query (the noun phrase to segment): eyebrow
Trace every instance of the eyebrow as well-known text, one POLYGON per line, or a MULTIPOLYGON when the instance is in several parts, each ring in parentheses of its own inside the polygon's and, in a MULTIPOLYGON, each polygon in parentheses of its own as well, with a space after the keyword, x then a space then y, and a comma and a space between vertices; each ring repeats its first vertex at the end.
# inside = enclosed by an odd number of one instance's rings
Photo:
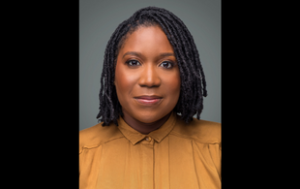
MULTIPOLYGON (((136 56, 143 57, 143 55, 142 54, 137 52, 131 51, 132 52, 127 52, 123 55, 122 59, 123 58, 127 55, 135 55, 136 56)), ((163 53, 159 55, 160 58, 168 56, 174 56, 175 57, 174 53, 163 53)))

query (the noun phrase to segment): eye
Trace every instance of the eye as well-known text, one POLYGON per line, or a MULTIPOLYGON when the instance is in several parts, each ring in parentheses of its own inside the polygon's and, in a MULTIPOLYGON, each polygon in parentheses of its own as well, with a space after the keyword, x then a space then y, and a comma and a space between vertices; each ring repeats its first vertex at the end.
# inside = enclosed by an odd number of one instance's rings
POLYGON ((174 63, 167 61, 163 61, 165 62, 162 62, 159 66, 169 69, 173 67, 174 67, 174 63))
POLYGON ((128 64, 130 66, 137 66, 142 65, 136 60, 130 60, 125 63, 128 64))

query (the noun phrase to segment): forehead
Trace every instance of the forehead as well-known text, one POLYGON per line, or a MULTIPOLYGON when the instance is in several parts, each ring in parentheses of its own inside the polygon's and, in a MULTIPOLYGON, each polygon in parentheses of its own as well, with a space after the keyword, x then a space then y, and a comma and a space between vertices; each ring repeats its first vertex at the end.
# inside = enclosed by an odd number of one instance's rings
POLYGON ((135 31, 127 36, 122 47, 121 51, 129 51, 127 50, 134 51, 144 51, 142 52, 152 51, 153 53, 158 52, 172 52, 173 54, 173 48, 170 43, 166 35, 163 31, 159 26, 151 26, 147 27, 141 26, 135 31))

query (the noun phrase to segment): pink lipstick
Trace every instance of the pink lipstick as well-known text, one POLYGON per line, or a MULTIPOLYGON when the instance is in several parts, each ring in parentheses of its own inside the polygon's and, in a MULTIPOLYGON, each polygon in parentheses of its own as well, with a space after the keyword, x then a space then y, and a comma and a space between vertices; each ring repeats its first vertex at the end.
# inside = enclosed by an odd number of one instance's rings
POLYGON ((161 97, 154 95, 149 96, 145 95, 141 96, 135 97, 133 98, 138 102, 143 105, 153 105, 157 104, 161 101, 162 97, 161 97))

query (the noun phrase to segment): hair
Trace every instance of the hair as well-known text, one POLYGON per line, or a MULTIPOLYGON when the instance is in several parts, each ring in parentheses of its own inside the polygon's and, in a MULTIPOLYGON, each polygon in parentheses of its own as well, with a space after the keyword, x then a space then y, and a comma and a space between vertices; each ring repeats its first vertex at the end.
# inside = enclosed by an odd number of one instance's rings
POLYGON ((146 27, 155 26, 159 26, 163 30, 174 50, 180 73, 181 82, 179 99, 173 111, 181 115, 181 119, 187 123, 192 120, 193 115, 197 114, 197 119, 199 119, 203 108, 203 96, 206 97, 207 95, 205 78, 197 49, 192 36, 183 22, 179 18, 169 11, 162 8, 152 7, 148 7, 140 9, 129 18, 121 23, 114 32, 108 42, 105 52, 102 75, 101 76, 101 86, 99 95, 100 103, 99 112, 97 116, 99 122, 103 122, 102 126, 107 126, 112 122, 118 126, 117 120, 119 116, 123 116, 122 108, 117 97, 116 89, 114 85, 115 71, 116 62, 119 51, 123 44, 127 36, 142 26, 146 27))

